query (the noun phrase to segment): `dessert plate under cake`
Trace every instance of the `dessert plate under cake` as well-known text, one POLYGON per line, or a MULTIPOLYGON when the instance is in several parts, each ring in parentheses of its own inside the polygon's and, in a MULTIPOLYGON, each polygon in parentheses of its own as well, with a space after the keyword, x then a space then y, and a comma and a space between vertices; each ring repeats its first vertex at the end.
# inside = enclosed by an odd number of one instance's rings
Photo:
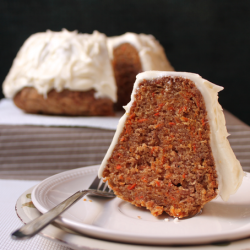
MULTIPOLYGON (((236 194, 231 196, 228 202, 223 202, 219 197, 204 206, 202 213, 194 217, 177 221, 165 214, 155 218, 145 209, 138 208, 118 198, 112 199, 103 199, 88 197, 80 201, 63 214, 57 221, 67 227, 96 238, 105 239, 115 241, 145 244, 201 244, 219 241, 223 241, 240 239, 248 236, 250 228, 250 198, 248 194, 250 187, 250 174, 245 174, 242 184, 236 194)), ((85 189, 88 187, 96 175, 99 166, 91 166, 68 171, 53 176, 40 183, 32 192, 32 200, 37 209, 43 213, 47 211, 66 198, 78 190, 85 189)))

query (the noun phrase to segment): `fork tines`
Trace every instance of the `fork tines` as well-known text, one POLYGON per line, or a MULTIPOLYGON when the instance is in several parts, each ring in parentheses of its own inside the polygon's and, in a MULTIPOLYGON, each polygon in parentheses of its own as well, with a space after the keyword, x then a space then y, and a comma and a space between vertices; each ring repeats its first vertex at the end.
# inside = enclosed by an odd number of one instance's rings
POLYGON ((108 186, 108 182, 103 182, 103 178, 101 178, 98 185, 97 190, 105 191, 106 192, 110 192, 111 190, 108 186))

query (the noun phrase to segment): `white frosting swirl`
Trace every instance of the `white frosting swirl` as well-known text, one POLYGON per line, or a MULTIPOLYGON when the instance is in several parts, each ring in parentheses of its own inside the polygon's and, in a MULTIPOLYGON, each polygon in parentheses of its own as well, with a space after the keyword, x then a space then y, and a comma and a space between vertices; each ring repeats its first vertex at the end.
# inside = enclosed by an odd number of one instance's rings
POLYGON ((105 167, 109 159, 121 133, 133 102, 134 102, 134 96, 140 82, 142 82, 144 79, 149 80, 162 77, 181 77, 189 79, 194 82, 196 86, 201 93, 204 99, 207 112, 208 121, 210 126, 210 143, 215 163, 218 176, 219 190, 219 194, 224 201, 228 200, 230 195, 234 194, 242 183, 243 176, 244 174, 241 166, 239 162, 236 158, 227 139, 228 133, 225 124, 225 118, 221 106, 218 102, 218 92, 222 90, 223 88, 212 83, 202 78, 197 74, 181 72, 170 72, 152 71, 149 71, 138 74, 131 97, 131 101, 125 107, 126 113, 121 118, 117 127, 117 129, 110 147, 104 158, 99 170, 98 175, 101 178, 105 167))
POLYGON ((129 43, 134 46, 137 50, 139 55, 142 66, 143 71, 153 70, 168 71, 173 71, 173 68, 167 59, 163 48, 157 40, 152 35, 138 34, 128 32, 120 36, 110 37, 107 40, 107 42, 110 58, 113 59, 113 50, 120 45, 125 43, 129 43))
POLYGON ((76 31, 70 32, 64 29, 62 32, 53 32, 48 30, 47 32, 34 34, 27 39, 19 51, 7 76, 3 84, 3 91, 6 97, 13 98, 18 91, 27 86, 36 88, 38 92, 46 97, 47 93, 52 89, 56 89, 57 92, 67 89, 78 91, 86 91, 92 89, 96 90, 95 97, 107 97, 111 99, 115 102, 117 99, 116 90, 116 86, 106 44, 106 36, 96 31, 92 35, 88 34, 78 34, 76 31))

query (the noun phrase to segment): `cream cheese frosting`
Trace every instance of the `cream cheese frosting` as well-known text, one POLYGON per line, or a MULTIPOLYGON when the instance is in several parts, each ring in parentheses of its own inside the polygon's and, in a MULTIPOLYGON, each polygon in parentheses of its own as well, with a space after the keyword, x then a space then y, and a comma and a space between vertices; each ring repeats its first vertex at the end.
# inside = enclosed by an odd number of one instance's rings
POLYGON ((76 31, 70 32, 64 29, 60 32, 53 32, 49 30, 45 32, 34 34, 27 39, 19 51, 7 76, 3 84, 3 91, 6 97, 13 98, 18 91, 25 87, 32 87, 36 88, 38 92, 46 97, 47 93, 53 89, 59 92, 65 89, 77 91, 86 91, 94 88, 96 98, 107 97, 115 102, 117 99, 116 86, 106 44, 106 36, 96 31, 91 34, 80 34, 76 31))
POLYGON ((137 34, 128 32, 120 36, 110 37, 107 40, 108 49, 110 58, 113 59, 113 49, 124 43, 129 43, 135 47, 138 52, 142 66, 143 71, 153 70, 168 71, 172 71, 174 70, 168 60, 166 56, 163 48, 157 40, 151 35, 141 34, 137 34))
POLYGON ((131 107, 134 101, 134 96, 140 82, 141 82, 145 79, 150 80, 163 77, 181 77, 189 79, 193 82, 201 93, 204 99, 207 112, 208 121, 210 126, 210 143, 215 163, 218 176, 218 181, 219 185, 218 190, 219 194, 224 201, 228 200, 230 195, 234 194, 242 183, 244 173, 240 164, 232 150, 227 139, 228 134, 227 132, 225 118, 221 106, 218 102, 218 92, 222 90, 223 88, 204 79, 197 74, 182 72, 170 72, 152 71, 149 71, 138 74, 131 96, 131 101, 124 107, 126 112, 121 118, 117 127, 117 129, 112 142, 103 160, 98 173, 99 178, 101 178, 106 165, 118 140, 119 136, 122 132, 123 128, 131 107))

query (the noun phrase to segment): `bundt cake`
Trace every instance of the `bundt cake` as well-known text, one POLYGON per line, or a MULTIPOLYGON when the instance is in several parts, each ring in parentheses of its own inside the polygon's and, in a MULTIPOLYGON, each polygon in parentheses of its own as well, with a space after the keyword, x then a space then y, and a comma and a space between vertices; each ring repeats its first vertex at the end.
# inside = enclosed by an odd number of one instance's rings
POLYGON ((166 57, 162 46, 150 35, 127 33, 121 36, 106 39, 106 35, 95 31, 92 35, 88 34, 81 34, 64 30, 61 32, 54 32, 50 31, 35 34, 28 38, 18 53, 8 74, 3 84, 3 92, 7 98, 13 98, 15 105, 29 113, 38 113, 62 115, 73 115, 106 116, 114 114, 113 107, 115 102, 116 110, 120 110, 129 101, 136 75, 140 72, 147 70, 173 70, 166 57))
POLYGON ((81 34, 64 30, 61 32, 54 32, 50 31, 35 34, 28 38, 18 53, 8 74, 3 84, 3 91, 6 97, 13 98, 16 105, 22 109, 29 113, 38 113, 64 115, 94 115, 98 116, 105 115, 113 115, 113 103, 117 101, 117 91, 112 68, 109 58, 106 42, 106 36, 96 31, 92 35, 88 34, 81 34))
POLYGON ((148 71, 137 75, 130 101, 125 108, 126 112, 120 120, 114 137, 110 147, 102 163, 98 174, 105 179, 118 197, 139 207, 146 207, 155 216, 161 215, 164 211, 171 216, 181 218, 195 215, 205 204, 213 199, 219 194, 224 201, 228 200, 229 196, 235 193, 242 181, 243 173, 241 166, 234 154, 227 139, 227 133, 224 116, 221 107, 218 102, 218 94, 223 88, 203 79, 198 74, 175 72, 148 71))

